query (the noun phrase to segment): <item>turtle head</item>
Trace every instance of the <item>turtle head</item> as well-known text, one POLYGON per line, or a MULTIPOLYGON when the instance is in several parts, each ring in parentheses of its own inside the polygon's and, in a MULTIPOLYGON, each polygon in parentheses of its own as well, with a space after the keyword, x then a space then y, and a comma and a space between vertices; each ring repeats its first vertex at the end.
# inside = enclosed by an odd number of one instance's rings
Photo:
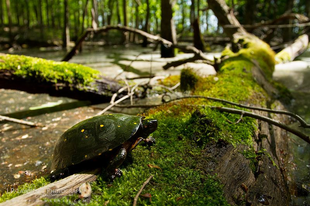
POLYGON ((155 131, 157 128, 157 120, 151 119, 143 119, 142 121, 143 131, 144 135, 145 133, 145 138, 155 131))

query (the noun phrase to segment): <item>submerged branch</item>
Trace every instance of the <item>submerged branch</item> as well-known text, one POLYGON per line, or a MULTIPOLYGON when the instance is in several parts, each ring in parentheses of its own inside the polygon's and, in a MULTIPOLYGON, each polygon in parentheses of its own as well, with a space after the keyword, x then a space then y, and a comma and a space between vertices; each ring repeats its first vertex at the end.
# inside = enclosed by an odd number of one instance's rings
POLYGON ((13 118, 0 115, 0 121, 3 120, 4 120, 20 124, 27 125, 33 127, 42 127, 43 125, 39 123, 35 123, 31 122, 18 119, 13 118))

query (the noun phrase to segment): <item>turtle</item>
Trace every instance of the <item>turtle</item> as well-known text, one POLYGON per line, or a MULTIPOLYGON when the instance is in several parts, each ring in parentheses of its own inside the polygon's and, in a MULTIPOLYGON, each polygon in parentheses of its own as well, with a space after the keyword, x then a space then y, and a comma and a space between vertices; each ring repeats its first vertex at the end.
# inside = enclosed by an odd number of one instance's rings
POLYGON ((52 161, 52 173, 51 179, 55 180, 88 168, 104 168, 108 177, 113 180, 116 176, 121 176, 122 172, 118 168, 123 162, 130 151, 143 140, 144 140, 157 129, 157 120, 153 119, 147 119, 142 116, 136 116, 124 114, 110 114, 106 115, 98 115, 80 122, 73 126, 62 134, 57 141, 55 145, 52 161))

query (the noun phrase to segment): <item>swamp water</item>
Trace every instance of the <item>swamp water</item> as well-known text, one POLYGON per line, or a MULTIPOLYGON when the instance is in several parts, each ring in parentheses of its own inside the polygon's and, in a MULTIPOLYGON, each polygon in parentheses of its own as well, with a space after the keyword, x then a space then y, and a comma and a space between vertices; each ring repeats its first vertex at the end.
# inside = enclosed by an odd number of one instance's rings
MULTIPOLYGON (((0 114, 23 119, 36 123, 40 123, 45 126, 35 128, 10 122, 0 122, 0 193, 6 191, 15 190, 19 184, 30 181, 38 176, 49 174, 54 144, 62 133, 75 124, 97 114, 102 109, 108 106, 110 103, 95 105, 91 105, 86 101, 77 101, 72 99, 60 97, 52 97, 46 94, 31 94, 21 91, 0 89, 1 103, 0 114)), ((94 51, 85 50, 76 56, 69 62, 82 64, 98 70, 105 76, 123 78, 154 74, 164 77, 170 75, 179 74, 183 66, 165 71, 161 67, 168 62, 182 58, 194 56, 190 54, 182 54, 175 58, 161 59, 158 52, 152 53, 150 49, 133 48, 119 47, 109 47, 107 48, 98 48, 94 51)), ((47 50, 40 51, 31 49, 18 51, 15 54, 37 57, 59 61, 65 54, 63 51, 47 50)), ((131 114, 143 113, 144 109, 114 108, 108 112, 119 112, 131 114)), ((139 102, 139 104, 159 104, 162 99, 158 96, 154 95, 139 102)), ((205 71, 209 74, 216 74, 213 68, 204 64, 197 64, 196 67, 205 71)), ((148 79, 134 80, 140 82, 147 82, 148 79)), ((210 54, 210 59, 214 55, 210 54)))

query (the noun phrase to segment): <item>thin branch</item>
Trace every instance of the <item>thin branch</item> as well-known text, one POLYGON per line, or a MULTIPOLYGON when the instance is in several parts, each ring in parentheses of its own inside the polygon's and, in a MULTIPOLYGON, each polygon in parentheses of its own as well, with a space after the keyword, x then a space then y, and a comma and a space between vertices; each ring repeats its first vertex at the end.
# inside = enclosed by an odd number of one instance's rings
POLYGON ((100 112, 96 114, 98 115, 102 115, 103 114, 117 104, 128 98, 134 94, 132 93, 129 94, 119 99, 113 103, 111 104, 103 110, 100 112))
POLYGON ((152 174, 143 184, 141 188, 135 197, 134 200, 133 206, 136 206, 137 202, 138 199, 141 193, 144 188, 154 176, 152 174))
POLYGON ((248 106, 246 105, 240 104, 222 99, 197 95, 192 95, 194 96, 188 96, 180 97, 167 101, 166 103, 178 100, 192 98, 199 98, 226 103, 232 105, 244 108, 249 109, 255 110, 268 112, 271 113, 284 114, 292 117, 299 121, 301 127, 306 128, 310 128, 310 124, 309 124, 298 115, 287 111, 281 110, 275 110, 264 108, 252 106, 248 106))
POLYGON ((18 119, 8 117, 0 115, 0 121, 3 120, 4 120, 20 124, 27 125, 33 127, 43 127, 43 125, 39 123, 35 123, 31 122, 18 119))
POLYGON ((247 116, 261 120, 277 126, 283 129, 292 133, 301 138, 305 141, 310 144, 310 137, 307 135, 306 135, 299 131, 289 127, 281 123, 280 122, 267 117, 256 114, 249 112, 232 108, 220 107, 216 107, 212 106, 211 109, 215 109, 220 111, 232 113, 237 114, 243 114, 243 116, 247 116))

